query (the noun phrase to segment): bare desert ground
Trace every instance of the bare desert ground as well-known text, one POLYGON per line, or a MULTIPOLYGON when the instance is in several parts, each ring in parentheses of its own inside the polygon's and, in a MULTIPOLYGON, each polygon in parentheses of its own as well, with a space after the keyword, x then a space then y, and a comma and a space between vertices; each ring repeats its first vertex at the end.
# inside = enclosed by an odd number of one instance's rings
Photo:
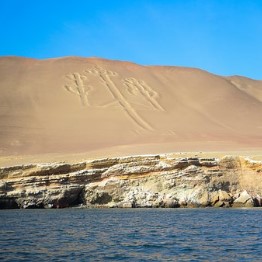
POLYGON ((215 75, 199 69, 168 66, 143 66, 128 62, 116 61, 94 58, 69 57, 53 59, 40 60, 17 57, 0 57, 0 165, 34 161, 46 161, 75 160, 99 157, 139 154, 147 154, 171 152, 197 152, 189 154, 214 154, 214 152, 232 153, 255 156, 262 159, 262 81, 236 76, 227 77, 215 75))

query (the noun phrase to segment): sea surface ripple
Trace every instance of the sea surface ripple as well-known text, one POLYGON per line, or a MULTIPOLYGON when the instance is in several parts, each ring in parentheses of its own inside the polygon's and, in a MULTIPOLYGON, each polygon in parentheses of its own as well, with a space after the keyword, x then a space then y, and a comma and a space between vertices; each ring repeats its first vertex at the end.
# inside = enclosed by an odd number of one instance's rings
POLYGON ((214 209, 208 208, 202 209, 72 209, 48 210, 0 210, 0 261, 111 261, 262 261, 262 209, 214 209))

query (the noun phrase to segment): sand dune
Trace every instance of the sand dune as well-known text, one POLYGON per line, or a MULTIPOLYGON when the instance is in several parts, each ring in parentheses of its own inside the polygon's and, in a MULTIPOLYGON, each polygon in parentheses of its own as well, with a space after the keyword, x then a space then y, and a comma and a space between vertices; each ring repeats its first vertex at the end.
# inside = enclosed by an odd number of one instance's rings
POLYGON ((40 154, 52 153, 65 154, 87 152, 90 156, 99 154, 112 153, 117 154, 158 153, 171 151, 222 150, 241 150, 262 149, 262 82, 238 76, 224 77, 211 74, 202 70, 189 68, 156 66, 141 66, 133 63, 93 58, 68 57, 56 59, 38 60, 15 57, 1 57, 0 62, 0 156, 11 155, 40 154))

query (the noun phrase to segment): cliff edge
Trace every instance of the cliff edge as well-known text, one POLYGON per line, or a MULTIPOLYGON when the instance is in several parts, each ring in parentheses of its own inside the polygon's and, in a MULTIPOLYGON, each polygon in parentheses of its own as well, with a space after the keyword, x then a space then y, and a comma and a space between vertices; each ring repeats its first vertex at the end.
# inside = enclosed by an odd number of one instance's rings
POLYGON ((170 154, 162 155, 144 155, 98 159, 71 164, 62 162, 62 163, 31 164, 5 167, 0 168, 0 208, 60 208, 76 206, 89 207, 121 207, 126 208, 139 207, 247 207, 262 206, 262 161, 254 161, 245 157, 227 156, 222 158, 176 157, 170 154))

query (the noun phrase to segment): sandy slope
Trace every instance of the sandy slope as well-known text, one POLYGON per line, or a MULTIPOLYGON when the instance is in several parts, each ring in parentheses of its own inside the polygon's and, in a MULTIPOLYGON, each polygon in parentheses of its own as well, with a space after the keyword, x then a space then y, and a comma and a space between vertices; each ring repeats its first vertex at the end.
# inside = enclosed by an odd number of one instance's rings
POLYGON ((157 153, 175 151, 189 151, 262 150, 262 81, 257 81, 242 77, 222 77, 197 69, 176 67, 142 66, 133 63, 92 58, 69 57, 56 59, 38 60, 15 57, 1 57, 0 62, 0 155, 25 155, 54 153, 59 154, 69 154, 85 152, 89 152, 89 156, 95 156, 107 154, 118 154, 157 153))

